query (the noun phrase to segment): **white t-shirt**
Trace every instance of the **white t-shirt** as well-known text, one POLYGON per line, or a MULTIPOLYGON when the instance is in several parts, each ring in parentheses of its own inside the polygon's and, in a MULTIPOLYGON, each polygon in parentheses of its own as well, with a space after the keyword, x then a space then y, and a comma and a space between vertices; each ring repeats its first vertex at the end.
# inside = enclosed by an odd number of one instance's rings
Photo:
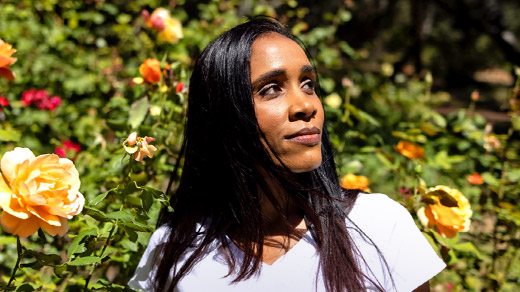
MULTIPOLYGON (((401 205, 382 194, 360 194, 348 218, 347 227, 366 264, 361 265, 365 275, 378 283, 387 291, 407 292, 413 290, 430 279, 442 270, 445 265, 416 226, 409 212, 401 205), (388 269, 385 265, 374 245, 357 231, 352 222, 375 244, 386 261, 388 269), (388 271, 392 274, 394 287, 388 271)), ((214 247, 179 283, 175 291, 184 292, 214 291, 239 292, 286 292, 290 291, 305 292, 326 292, 322 276, 319 272, 319 255, 316 251, 316 244, 309 231, 290 250, 271 265, 261 263, 261 273, 237 283, 232 283, 233 275, 226 277, 229 270, 223 255, 214 247)), ((155 231, 133 277, 128 283, 131 288, 144 291, 153 291, 151 283, 154 274, 152 261, 157 245, 164 241, 168 230, 163 226, 155 231)), ((231 242, 229 246, 230 252, 239 257, 243 256, 243 252, 231 242)), ((367 290, 376 290, 368 281, 367 290)))

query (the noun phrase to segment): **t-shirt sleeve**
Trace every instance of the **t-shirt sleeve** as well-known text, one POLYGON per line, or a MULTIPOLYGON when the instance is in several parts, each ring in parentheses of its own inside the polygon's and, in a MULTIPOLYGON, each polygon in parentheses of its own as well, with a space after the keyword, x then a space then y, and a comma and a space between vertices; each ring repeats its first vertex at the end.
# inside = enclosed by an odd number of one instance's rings
POLYGON ((438 256, 422 233, 417 227, 410 213, 402 206, 385 195, 381 194, 363 194, 358 197, 352 219, 358 226, 375 244, 384 257, 390 271, 395 287, 395 291, 401 292, 412 291, 433 277, 445 268, 445 264, 438 256))
POLYGON ((152 280, 155 274, 153 262, 155 253, 158 247, 158 245, 165 241, 166 239, 168 229, 166 226, 162 226, 153 233, 151 237, 148 245, 146 249, 141 258, 137 268, 132 277, 128 283, 129 287, 135 290, 146 291, 153 291, 152 280))

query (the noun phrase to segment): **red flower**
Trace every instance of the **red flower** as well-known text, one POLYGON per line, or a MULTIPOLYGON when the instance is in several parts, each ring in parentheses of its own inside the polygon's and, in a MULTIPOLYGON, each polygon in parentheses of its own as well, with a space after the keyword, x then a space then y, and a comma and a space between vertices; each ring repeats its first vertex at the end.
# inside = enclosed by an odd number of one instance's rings
POLYGON ((64 158, 68 157, 66 155, 66 152, 64 148, 57 146, 56 145, 54 152, 56 154, 60 157, 64 158))
POLYGON ((22 102, 26 107, 34 104, 41 110, 53 110, 57 108, 61 103, 61 98, 57 96, 51 97, 46 90, 40 90, 30 89, 32 90, 25 91, 22 95, 22 102))
POLYGON ((65 149, 69 149, 74 151, 76 152, 80 152, 81 150, 81 148, 79 144, 71 141, 69 140, 65 140, 63 144, 65 148, 65 149))
POLYGON ((55 147, 54 153, 63 158, 71 157, 75 157, 77 153, 81 152, 81 148, 79 144, 71 141, 70 140, 66 140, 65 142, 64 140, 62 147, 58 146, 55 147), (66 154, 68 153, 69 155, 66 154))
POLYGON ((476 91, 473 91, 471 95, 471 99, 474 101, 478 101, 479 99, 479 91, 475 90, 476 91))
POLYGON ((484 181, 481 175, 477 173, 475 173, 473 174, 468 176, 467 178, 468 182, 469 182, 474 185, 480 185, 484 183, 484 181))
POLYGON ((176 86, 176 92, 178 93, 182 92, 183 86, 183 82, 181 81, 179 81, 176 86))
POLYGON ((7 106, 9 105, 9 101, 5 98, 2 96, 0 96, 0 111, 3 111, 3 107, 7 106))

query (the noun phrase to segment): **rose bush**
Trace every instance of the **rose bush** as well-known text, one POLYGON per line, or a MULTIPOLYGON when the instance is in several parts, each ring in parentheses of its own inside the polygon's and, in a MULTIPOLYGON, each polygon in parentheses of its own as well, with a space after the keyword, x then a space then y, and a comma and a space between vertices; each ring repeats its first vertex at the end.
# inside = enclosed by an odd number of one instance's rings
POLYGON ((17 147, 12 151, 5 153, 1 160, 0 195, 0 208, 4 210, 0 215, 0 223, 5 231, 22 237, 26 237, 34 233, 41 228, 51 235, 65 235, 68 229, 67 220, 81 212, 85 201, 83 195, 79 192, 80 182, 76 168, 71 161, 53 154, 45 154, 36 157, 30 149, 17 147))
MULTIPOLYGON (((81 178, 81 191, 86 201, 82 212, 69 221, 69 230, 64 237, 53 237, 41 230, 20 240, 0 227, 0 290, 41 291, 129 291, 126 285, 147 245, 161 208, 169 206, 165 192, 175 189, 182 167, 181 151, 190 74, 195 59, 211 40, 228 28, 243 22, 246 5, 239 1, 170 1, 166 7, 157 10, 157 1, 26 1, 4 0, 0 6, 0 36, 12 44, 9 58, 17 57, 18 61, 6 68, 17 72, 15 81, 0 80, 0 135, 0 153, 7 153, 19 145, 40 153, 59 153, 73 159, 81 178), (149 27, 142 10, 159 11, 149 27), (133 131, 137 133, 124 144, 133 154, 128 154, 121 145, 133 131), (59 107, 50 103, 53 96, 60 96, 59 107), (8 286, 8 273, 15 279, 8 286), (24 93, 36 89, 24 99, 24 93), (156 60, 143 65, 145 59, 156 60), (139 147, 137 131, 142 142, 139 147)), ((451 266, 431 281, 433 291, 443 291, 446 283, 453 283, 456 291, 516 291, 520 289, 516 239, 520 222, 518 213, 520 144, 518 140, 520 86, 511 91, 511 122, 488 123, 478 112, 478 103, 492 100, 491 88, 468 88, 447 92, 436 76, 422 70, 413 72, 413 65, 398 66, 396 53, 375 48, 376 42, 354 48, 343 38, 356 9, 365 13, 363 0, 350 7, 350 1, 323 4, 319 11, 312 9, 306 1, 284 1, 265 5, 253 0, 251 15, 271 15, 289 26, 308 47, 320 74, 319 83, 338 172, 344 174, 365 174, 371 190, 387 194, 407 208, 439 254, 451 266), (435 199, 428 200, 426 185, 446 185, 461 191, 473 206, 472 228, 451 238, 440 235, 436 225, 422 226, 416 215, 419 208, 437 204, 435 199), (436 112, 452 98, 465 98, 470 105, 447 114, 436 112), (473 184, 466 179, 473 173, 480 173, 483 184, 473 184), (479 89, 479 100, 472 100, 471 91, 479 89), (516 125, 512 134, 507 134, 510 125, 516 125)), ((454 208, 454 203, 445 194, 438 207, 454 208)), ((433 63, 424 63, 424 70, 430 70, 433 63)), ((451 214, 448 208, 435 214, 451 214)), ((435 61, 425 54, 423 60, 435 61)))

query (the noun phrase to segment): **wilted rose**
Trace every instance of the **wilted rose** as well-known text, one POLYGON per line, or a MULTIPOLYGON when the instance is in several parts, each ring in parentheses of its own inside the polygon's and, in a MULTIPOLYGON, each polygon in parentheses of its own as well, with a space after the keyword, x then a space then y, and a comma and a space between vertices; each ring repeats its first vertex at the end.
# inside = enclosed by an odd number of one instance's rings
POLYGON ((446 237, 450 238, 455 236, 457 232, 465 232, 469 230, 471 220, 472 212, 469 200, 459 191, 445 186, 441 185, 428 189, 423 197, 423 201, 428 205, 422 207, 416 212, 421 223, 425 226, 436 227, 440 234, 446 237))
POLYGON ((410 142, 406 141, 399 141, 399 143, 394 147, 397 152, 402 155, 408 158, 413 159, 421 159, 425 157, 424 148, 420 146, 410 142))
POLYGON ((369 191, 371 190, 367 187, 371 184, 368 178, 364 176, 359 176, 352 174, 346 174, 340 181, 340 183, 341 187, 349 189, 358 189, 364 191, 369 191))
POLYGON ((143 76, 146 82, 152 83, 156 83, 160 81, 161 77, 161 67, 160 62, 156 59, 152 59, 148 58, 140 65, 139 70, 139 71, 143 76))
POLYGON ((155 146, 148 144, 156 140, 154 138, 145 136, 144 138, 138 137, 136 132, 132 132, 129 136, 123 143, 123 147, 126 152, 131 155, 137 161, 142 162, 145 156, 152 158, 156 150, 157 150, 155 146))
POLYGON ((16 148, 12 151, 5 153, 1 160, 0 193, 0 208, 4 210, 0 215, 0 224, 5 231, 21 237, 26 237, 34 233, 41 228, 51 235, 65 235, 68 229, 67 220, 81 212, 84 205, 84 196, 79 192, 80 182, 78 172, 70 159, 60 158, 54 154, 45 154, 37 157, 27 148, 16 148))
POLYGON ((0 76, 10 81, 14 80, 15 76, 14 73, 10 70, 9 66, 13 64, 17 61, 17 58, 13 58, 12 55, 17 51, 11 47, 13 46, 9 44, 0 39, 0 76))

